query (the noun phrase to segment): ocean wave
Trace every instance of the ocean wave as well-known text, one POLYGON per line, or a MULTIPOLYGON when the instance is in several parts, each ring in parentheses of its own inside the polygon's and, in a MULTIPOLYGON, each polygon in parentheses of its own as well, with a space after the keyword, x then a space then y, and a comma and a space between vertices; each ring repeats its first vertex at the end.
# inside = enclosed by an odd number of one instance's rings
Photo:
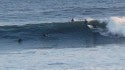
MULTIPOLYGON (((51 34, 66 33, 78 32, 85 33, 83 32, 90 33, 97 33, 95 32, 106 34, 113 35, 109 29, 113 28, 114 27, 110 27, 108 22, 107 21, 103 21, 103 22, 99 20, 92 19, 88 19, 88 23, 86 25, 83 20, 80 20, 80 21, 76 19, 75 20, 77 21, 73 22, 58 22, 48 23, 34 24, 18 25, 12 25, 0 26, 0 34, 1 34, 0 38, 16 38, 27 37, 25 38, 29 37, 33 38, 35 37, 39 37, 45 34, 51 34)), ((118 23, 120 21, 119 19, 118 23)), ((114 35, 116 35, 115 33, 114 35)))
MULTIPOLYGON (((109 33, 105 33, 107 32, 107 27, 106 29, 107 23, 102 22, 95 20, 91 20, 93 21, 89 21, 88 23, 88 25, 86 23, 85 25, 84 21, 67 22, 55 23, 50 23, 34 24, 30 24, 18 26, 19 25, 7 26, 0 26, 0 42, 1 46, 11 46, 11 47, 16 43, 22 45, 23 48, 56 48, 73 47, 94 47, 95 45, 108 44, 124 44, 125 40, 125 37, 124 37, 117 35, 113 35, 109 33), (90 26, 87 26, 89 25, 93 26, 90 28, 90 26)), ((15 45, 18 46, 20 45, 15 45)))

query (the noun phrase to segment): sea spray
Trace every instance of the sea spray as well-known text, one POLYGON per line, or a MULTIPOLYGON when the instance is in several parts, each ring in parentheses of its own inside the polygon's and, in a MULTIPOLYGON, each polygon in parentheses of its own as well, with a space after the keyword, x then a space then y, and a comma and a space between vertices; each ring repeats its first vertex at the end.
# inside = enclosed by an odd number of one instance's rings
POLYGON ((109 32, 115 35, 120 35, 125 36, 125 29, 124 31, 125 27, 125 17, 111 17, 109 23, 107 24, 107 28, 109 32))
POLYGON ((119 17, 115 16, 115 17, 106 18, 102 19, 94 19, 89 21, 88 19, 89 22, 88 25, 92 25, 94 29, 95 28, 98 29, 99 33, 102 33, 100 34, 105 33, 107 35, 114 35, 121 36, 125 36, 125 29, 124 31, 125 27, 125 17, 119 17), (102 29, 102 31, 99 30, 102 29))

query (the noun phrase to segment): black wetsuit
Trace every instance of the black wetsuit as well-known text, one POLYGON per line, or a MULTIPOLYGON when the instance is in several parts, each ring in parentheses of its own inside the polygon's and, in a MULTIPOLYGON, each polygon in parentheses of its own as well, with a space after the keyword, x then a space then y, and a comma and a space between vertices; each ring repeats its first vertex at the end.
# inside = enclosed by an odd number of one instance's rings
POLYGON ((18 43, 21 43, 22 41, 22 39, 18 39, 18 43))
POLYGON ((74 22, 74 19, 71 19, 71 22, 74 22))
POLYGON ((47 37, 47 34, 43 34, 44 37, 47 37))
POLYGON ((87 25, 88 21, 85 19, 84 23, 87 25))

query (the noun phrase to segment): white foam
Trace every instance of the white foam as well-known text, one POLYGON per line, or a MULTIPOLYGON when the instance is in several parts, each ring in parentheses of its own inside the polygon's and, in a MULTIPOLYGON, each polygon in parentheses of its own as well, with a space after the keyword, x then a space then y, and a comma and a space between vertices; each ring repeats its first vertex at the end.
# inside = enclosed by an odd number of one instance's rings
POLYGON ((111 32, 113 34, 117 34, 125 36, 125 17, 111 17, 109 22, 107 26, 107 27, 110 33, 111 32))

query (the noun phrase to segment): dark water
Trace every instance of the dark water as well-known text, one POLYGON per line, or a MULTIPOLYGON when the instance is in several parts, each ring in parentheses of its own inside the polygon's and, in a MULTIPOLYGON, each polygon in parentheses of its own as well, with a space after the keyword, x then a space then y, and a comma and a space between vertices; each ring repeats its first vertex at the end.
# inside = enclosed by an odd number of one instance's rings
POLYGON ((72 17, 79 18, 84 18, 89 17, 98 18, 102 17, 100 18, 115 16, 124 16, 125 14, 125 0, 0 0, 0 25, 5 25, 18 24, 16 25, 25 24, 35 23, 48 22, 55 22, 59 21, 60 22, 65 21, 69 21, 72 17))
POLYGON ((89 28, 83 21, 79 22, 74 22, 56 23, 51 23, 35 24, 31 24, 20 26, 0 26, 0 48, 3 49, 8 49, 25 48, 31 49, 34 48, 36 49, 41 48, 70 48, 87 47, 95 47, 99 45, 116 44, 124 44, 125 42, 125 37, 123 37, 112 35, 106 35, 108 36, 101 35, 101 33, 89 28))
POLYGON ((82 24, 84 22, 80 23, 73 23, 75 24, 69 23, 63 23, 62 25, 61 22, 69 21, 72 17, 77 18, 102 18, 108 18, 114 16, 124 16, 125 10, 125 1, 123 0, 0 0, 0 42, 0 46, 5 47, 5 48, 10 46, 10 48, 14 46, 14 47, 19 46, 27 47, 32 48, 37 48, 50 47, 48 48, 55 47, 80 47, 91 46, 91 47, 98 44, 114 44, 119 43, 117 44, 123 43, 125 42, 125 38, 121 37, 113 36, 104 36, 98 33, 92 32, 94 31, 90 29, 82 24), (4 26, 2 27, 1 25, 12 25, 14 24, 19 25, 26 24, 30 24, 32 25, 16 26, 4 26), (19 39, 23 39, 21 40, 23 41, 21 45, 18 42, 19 39), (60 22, 60 23, 53 23, 49 24, 48 22, 60 22), (39 23, 44 23, 46 24, 37 24, 39 23), (47 25, 46 23, 44 22, 47 22, 47 25), (37 47, 35 46, 38 45, 37 47), (46 36, 47 34, 47 38, 46 36))

